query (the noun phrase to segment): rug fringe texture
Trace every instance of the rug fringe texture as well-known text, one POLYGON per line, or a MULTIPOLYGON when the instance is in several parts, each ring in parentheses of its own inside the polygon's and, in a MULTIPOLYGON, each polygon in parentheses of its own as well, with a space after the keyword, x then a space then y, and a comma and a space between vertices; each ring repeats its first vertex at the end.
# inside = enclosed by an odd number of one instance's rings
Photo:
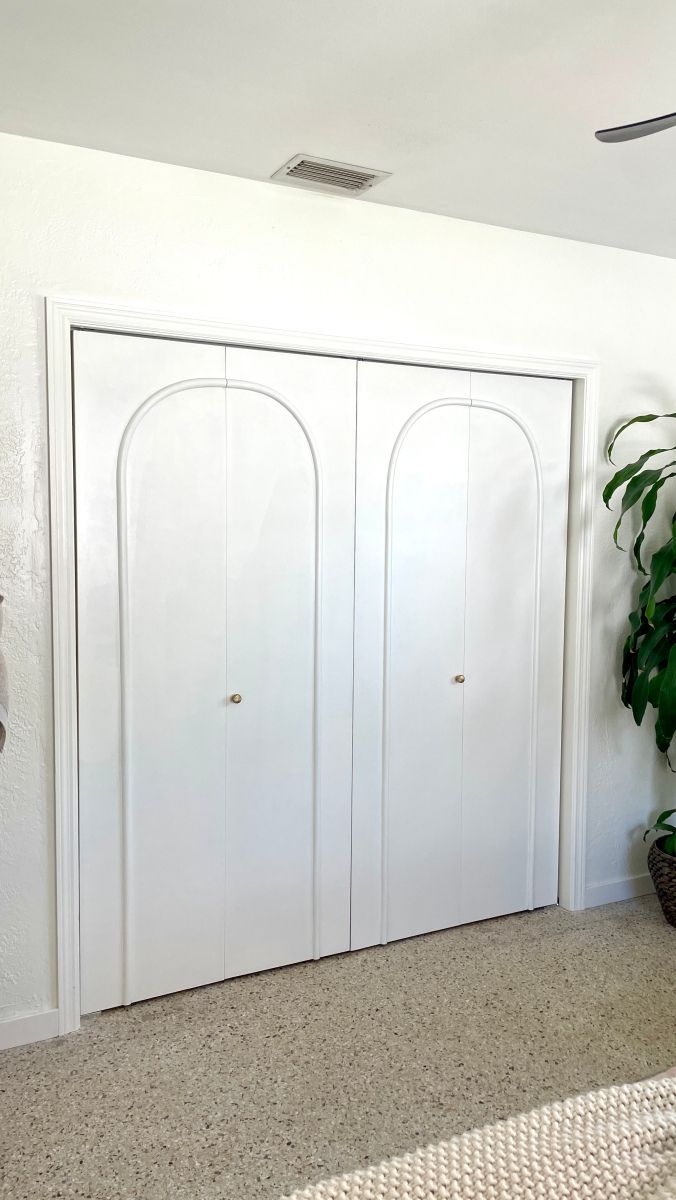
POLYGON ((676 1078, 672 1077, 613 1087, 556 1103, 381 1163, 298 1191, 285 1200, 676 1200, 676 1078))

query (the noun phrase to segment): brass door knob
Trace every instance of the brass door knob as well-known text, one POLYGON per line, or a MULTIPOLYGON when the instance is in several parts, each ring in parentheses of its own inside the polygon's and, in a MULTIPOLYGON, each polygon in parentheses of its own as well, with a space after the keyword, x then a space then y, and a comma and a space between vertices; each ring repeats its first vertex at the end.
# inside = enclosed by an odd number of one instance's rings
POLYGON ((236 692, 235 694, 231 695, 230 699, 234 704, 238 704, 242 702, 242 696, 236 692))
POLYGON ((465 682, 465 675, 463 674, 457 674, 454 678, 456 682, 461 684, 465 682))

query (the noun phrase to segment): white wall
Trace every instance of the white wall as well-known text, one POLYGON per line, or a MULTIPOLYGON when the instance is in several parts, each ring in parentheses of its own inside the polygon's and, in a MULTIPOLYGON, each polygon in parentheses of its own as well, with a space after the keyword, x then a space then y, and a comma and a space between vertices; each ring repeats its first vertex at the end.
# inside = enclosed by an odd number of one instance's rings
MULTIPOLYGON (((506 230, 26 139, 0 136, 0 502, 0 591, 6 595, 4 637, 12 690, 11 730, 0 767, 0 1019, 54 1005, 53 818, 50 673, 49 564, 43 294, 68 293, 157 307, 229 322, 373 339, 544 356, 599 359, 602 364, 601 437, 619 416, 658 404, 676 409, 676 261, 506 230)), ((611 522, 599 503, 596 537, 594 643, 587 882, 591 886, 644 874, 644 853, 638 835, 649 815, 674 797, 672 780, 654 752, 649 730, 637 731, 617 698, 617 647, 631 586, 627 560, 610 545, 611 522)))

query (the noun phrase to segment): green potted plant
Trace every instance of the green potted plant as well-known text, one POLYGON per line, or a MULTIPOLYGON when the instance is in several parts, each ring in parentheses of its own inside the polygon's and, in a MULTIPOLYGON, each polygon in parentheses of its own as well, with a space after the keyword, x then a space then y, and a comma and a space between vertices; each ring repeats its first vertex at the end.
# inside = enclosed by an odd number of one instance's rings
POLYGON ((648 865, 665 917, 670 924, 676 927, 676 826, 669 823, 667 819, 676 815, 676 808, 664 811, 644 834, 644 842, 650 833, 664 833, 653 841, 648 854, 648 865))
MULTIPOLYGON (((676 732, 676 594, 676 512, 671 516, 669 538, 645 559, 644 543, 648 526, 658 510, 658 501, 666 499, 665 484, 676 477, 676 457, 655 466, 655 459, 663 455, 674 456, 676 445, 650 449, 617 470, 604 489, 603 498, 607 508, 616 493, 621 490, 620 512, 613 534, 614 541, 620 550, 619 538, 622 521, 631 509, 639 511, 638 529, 630 553, 635 569, 645 580, 640 590, 636 607, 628 615, 629 631, 623 647, 621 699, 630 708, 637 726, 641 724, 649 706, 656 712, 655 727, 656 744, 673 771, 669 754, 676 732)), ((676 927, 676 827, 667 821, 676 814, 676 808, 664 811, 644 836, 654 832, 660 835, 652 844, 648 857, 648 866, 666 919, 676 927)), ((623 423, 612 438, 607 451, 610 463, 618 437, 631 426, 661 419, 676 419, 676 413, 666 414, 643 414, 623 423)))

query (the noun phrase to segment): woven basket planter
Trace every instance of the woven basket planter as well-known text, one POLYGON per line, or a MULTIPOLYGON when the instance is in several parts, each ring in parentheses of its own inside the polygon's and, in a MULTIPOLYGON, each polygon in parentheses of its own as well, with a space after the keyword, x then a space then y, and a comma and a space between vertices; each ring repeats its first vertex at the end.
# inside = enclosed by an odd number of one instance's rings
POLYGON ((672 926, 676 927, 676 856, 668 854, 664 851, 661 844, 665 839, 659 838, 651 844, 648 856, 648 866, 663 913, 666 919, 672 926))

